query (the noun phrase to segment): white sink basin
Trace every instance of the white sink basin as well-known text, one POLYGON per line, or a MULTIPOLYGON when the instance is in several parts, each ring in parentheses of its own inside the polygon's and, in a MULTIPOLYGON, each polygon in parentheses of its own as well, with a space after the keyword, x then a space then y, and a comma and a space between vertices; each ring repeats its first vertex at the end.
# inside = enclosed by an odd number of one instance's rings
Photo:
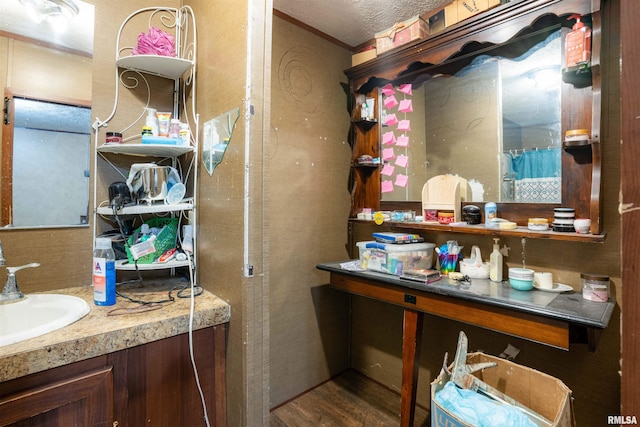
POLYGON ((90 312, 90 307, 83 299, 73 296, 58 294, 27 294, 24 299, 18 301, 0 304, 0 346, 8 345, 39 336, 66 326, 80 319, 90 312))

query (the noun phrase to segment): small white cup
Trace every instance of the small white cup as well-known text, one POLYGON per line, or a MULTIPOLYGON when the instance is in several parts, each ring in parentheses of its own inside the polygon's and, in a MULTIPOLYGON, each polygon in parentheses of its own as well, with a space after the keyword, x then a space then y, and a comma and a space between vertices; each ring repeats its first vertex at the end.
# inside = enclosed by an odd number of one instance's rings
POLYGON ((582 234, 588 234, 590 231, 591 220, 589 219, 588 219, 579 218, 574 220, 574 228, 577 233, 582 234))
POLYGON ((553 276, 551 272, 534 272, 534 282, 537 287, 544 289, 553 289, 553 276))

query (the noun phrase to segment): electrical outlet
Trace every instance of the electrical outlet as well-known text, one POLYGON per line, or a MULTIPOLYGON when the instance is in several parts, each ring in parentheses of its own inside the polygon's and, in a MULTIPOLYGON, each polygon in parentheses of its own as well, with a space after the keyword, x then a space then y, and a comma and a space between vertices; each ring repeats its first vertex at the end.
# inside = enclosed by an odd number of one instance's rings
POLYGON ((412 304, 416 305, 415 304, 417 303, 417 299, 415 295, 405 294, 404 297, 404 302, 412 304))

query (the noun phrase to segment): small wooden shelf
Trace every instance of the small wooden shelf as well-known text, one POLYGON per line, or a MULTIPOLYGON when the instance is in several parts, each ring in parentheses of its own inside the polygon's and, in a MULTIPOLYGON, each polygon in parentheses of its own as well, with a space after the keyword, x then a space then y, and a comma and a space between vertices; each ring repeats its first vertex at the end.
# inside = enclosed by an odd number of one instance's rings
POLYGON ((562 78, 563 82, 570 84, 577 88, 583 88, 588 87, 592 85, 593 78, 592 65, 584 65, 582 66, 570 67, 570 68, 562 70, 562 78))
MULTIPOLYGON (((454 226, 431 223, 405 222, 399 222, 385 221, 383 225, 386 225, 395 230, 400 230, 417 232, 457 233, 462 234, 485 235, 512 237, 555 240, 563 241, 603 243, 607 234, 581 234, 568 232, 542 231, 536 231, 530 230, 526 227, 520 226, 515 229, 510 230, 487 228, 482 224, 478 225, 454 226)), ((353 218, 349 221, 368 222, 373 223, 372 221, 355 219, 353 218)))

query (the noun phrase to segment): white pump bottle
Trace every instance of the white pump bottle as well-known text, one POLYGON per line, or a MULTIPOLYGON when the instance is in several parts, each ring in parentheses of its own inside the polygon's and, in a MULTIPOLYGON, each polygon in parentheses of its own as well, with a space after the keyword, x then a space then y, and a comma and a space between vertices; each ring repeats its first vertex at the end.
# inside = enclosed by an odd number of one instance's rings
POLYGON ((501 282, 503 277, 503 256, 500 251, 499 238, 494 238, 493 250, 490 255, 490 280, 496 282, 501 282))

